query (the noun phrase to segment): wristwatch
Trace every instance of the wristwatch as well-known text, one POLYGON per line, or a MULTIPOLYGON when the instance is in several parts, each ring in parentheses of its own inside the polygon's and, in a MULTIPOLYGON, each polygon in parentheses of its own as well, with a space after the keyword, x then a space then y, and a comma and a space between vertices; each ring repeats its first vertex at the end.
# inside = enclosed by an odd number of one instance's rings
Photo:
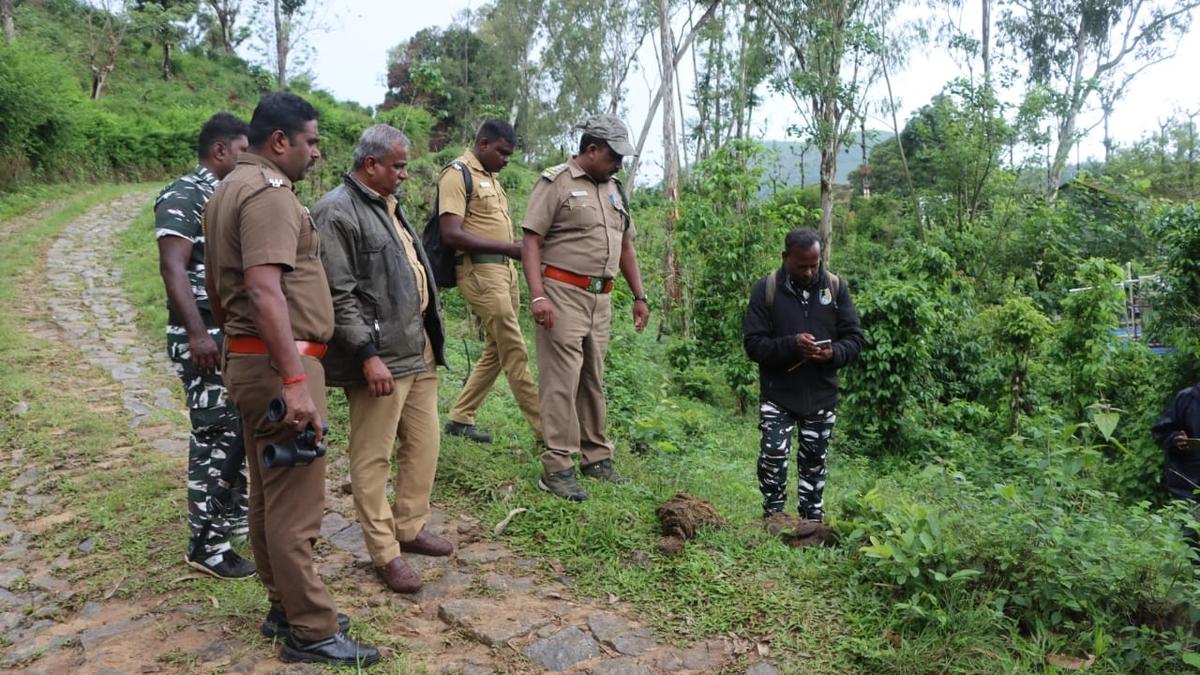
POLYGON ((633 299, 636 301, 641 301, 649 307, 648 297, 645 293, 641 295, 635 295, 633 299))

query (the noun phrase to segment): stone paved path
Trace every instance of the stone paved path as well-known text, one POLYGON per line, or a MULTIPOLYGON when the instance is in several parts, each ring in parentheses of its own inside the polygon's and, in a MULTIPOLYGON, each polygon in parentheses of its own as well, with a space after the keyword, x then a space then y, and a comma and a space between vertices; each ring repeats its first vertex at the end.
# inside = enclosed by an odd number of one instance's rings
MULTIPOLYGON (((346 471, 344 457, 333 463, 327 482, 327 510, 317 548, 318 569, 336 596, 340 610, 386 634, 397 636, 404 669, 441 673, 541 672, 545 671, 623 675, 684 672, 743 671, 751 661, 734 656, 746 649, 723 637, 681 647, 664 644, 617 605, 603 606, 575 597, 568 578, 556 576, 547 564, 518 557, 492 536, 492 524, 436 508, 429 527, 455 542, 457 551, 450 558, 407 557, 424 579, 424 588, 409 597, 385 591, 372 572, 342 479, 346 471)), ((26 465, 20 452, 0 454, 18 476, 0 502, 0 569, 0 634, 6 642, 0 666, 44 673, 177 672, 300 673, 314 670, 280 663, 270 642, 253 636, 254 623, 233 617, 214 619, 200 607, 176 604, 169 595, 133 599, 101 598, 79 603, 65 578, 67 570, 91 551, 89 540, 53 561, 39 560, 36 540, 66 509, 45 486, 54 483, 59 467, 26 465)), ((160 336, 143 336, 119 319, 132 313, 110 254, 116 237, 150 201, 151 193, 135 191, 96 207, 66 228, 48 250, 45 281, 47 322, 34 322, 31 330, 42 339, 66 341, 109 375, 109 381, 92 382, 94 390, 121 403, 118 411, 147 443, 179 460, 180 498, 187 437, 184 412, 175 391, 178 384, 163 353, 147 346, 160 344, 160 336)), ((779 672, 769 662, 759 661, 750 667, 758 675, 779 672)))

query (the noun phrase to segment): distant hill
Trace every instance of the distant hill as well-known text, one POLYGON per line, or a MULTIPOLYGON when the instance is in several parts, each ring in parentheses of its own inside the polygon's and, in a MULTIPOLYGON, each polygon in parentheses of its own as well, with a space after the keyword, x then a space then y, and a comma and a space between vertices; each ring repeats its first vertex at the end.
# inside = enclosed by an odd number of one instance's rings
MULTIPOLYGON (((806 152, 803 144, 792 141, 763 141, 767 151, 763 162, 768 182, 777 182, 796 187, 817 184, 819 180, 820 155, 818 150, 810 146, 806 152)), ((851 142, 845 144, 839 156, 835 182, 841 184, 849 183, 849 173, 862 164, 862 154, 858 137, 856 133, 851 142)), ((892 141, 893 135, 890 131, 878 130, 868 130, 868 157, 872 148, 881 143, 892 141)))

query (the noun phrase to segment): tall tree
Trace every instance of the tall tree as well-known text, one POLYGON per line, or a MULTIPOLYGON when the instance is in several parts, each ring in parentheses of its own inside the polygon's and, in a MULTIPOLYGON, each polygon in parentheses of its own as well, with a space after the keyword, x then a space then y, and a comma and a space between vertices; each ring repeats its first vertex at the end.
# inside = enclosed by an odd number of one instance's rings
MULTIPOLYGON (((635 157, 628 171, 628 190, 636 190, 636 178, 640 164, 640 156, 651 129, 659 107, 662 103, 666 82, 660 82, 656 92, 652 99, 636 145, 639 157, 635 157)), ((672 60, 672 69, 677 68, 683 57, 688 51, 699 33, 714 15, 723 0, 711 0, 705 10, 697 20, 693 22, 686 36, 679 44, 672 60)))
POLYGON ((98 100, 101 96, 108 77, 113 71, 116 65, 121 46, 132 23, 131 18, 123 0, 103 0, 95 6, 87 8, 86 15, 89 28, 85 42, 86 57, 92 76, 90 95, 92 100, 98 100))
POLYGON ((227 54, 234 54, 236 46, 246 39, 248 31, 244 28, 238 28, 236 24, 238 16, 241 10, 241 0, 207 0, 207 4, 211 9, 216 19, 221 45, 227 54))
POLYGON ((174 69, 172 54, 175 45, 187 37, 186 25, 195 15, 198 8, 196 0, 137 0, 135 15, 138 31, 160 45, 161 51, 160 71, 162 79, 168 80, 173 77, 174 69))
POLYGON ((1046 196, 1051 200, 1056 197, 1070 150, 1091 129, 1080 129, 1078 120, 1087 103, 1106 81, 1121 91, 1146 68, 1173 56, 1174 45, 1187 31, 1200 0, 1020 0, 1007 6, 1000 18, 999 25, 1014 52, 1028 63, 1032 92, 1049 97, 1047 109, 1054 120, 1053 153, 1050 157, 1047 173, 1046 196))
POLYGON ((307 41, 313 34, 326 29, 323 16, 325 8, 320 0, 256 0, 259 11, 258 35, 262 43, 263 53, 275 75, 277 88, 286 88, 293 69, 303 63, 312 49, 307 41))
POLYGON ((795 101, 804 123, 795 130, 811 139, 820 152, 820 192, 821 216, 819 230, 822 241, 822 259, 827 263, 832 247, 833 184, 842 143, 865 104, 867 90, 875 72, 873 51, 879 48, 874 17, 890 15, 897 0, 757 0, 777 31, 778 62, 782 65, 775 84, 795 101))
POLYGON ((666 215, 664 256, 665 284, 668 317, 671 310, 681 299, 679 280, 679 267, 674 248, 674 230, 679 218, 679 157, 675 130, 674 89, 676 79, 673 55, 676 51, 671 25, 670 0, 659 0, 659 27, 661 47, 661 78, 663 85, 663 129, 662 134, 664 153, 664 194, 668 201, 668 210, 666 215))

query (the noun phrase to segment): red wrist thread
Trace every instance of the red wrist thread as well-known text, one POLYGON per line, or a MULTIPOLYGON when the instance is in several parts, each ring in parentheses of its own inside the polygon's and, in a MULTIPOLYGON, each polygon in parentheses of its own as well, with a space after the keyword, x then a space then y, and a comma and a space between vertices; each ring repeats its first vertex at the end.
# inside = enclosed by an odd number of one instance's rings
POLYGON ((282 385, 290 385, 294 384, 301 383, 307 380, 307 374, 306 373, 290 378, 282 378, 282 385))

